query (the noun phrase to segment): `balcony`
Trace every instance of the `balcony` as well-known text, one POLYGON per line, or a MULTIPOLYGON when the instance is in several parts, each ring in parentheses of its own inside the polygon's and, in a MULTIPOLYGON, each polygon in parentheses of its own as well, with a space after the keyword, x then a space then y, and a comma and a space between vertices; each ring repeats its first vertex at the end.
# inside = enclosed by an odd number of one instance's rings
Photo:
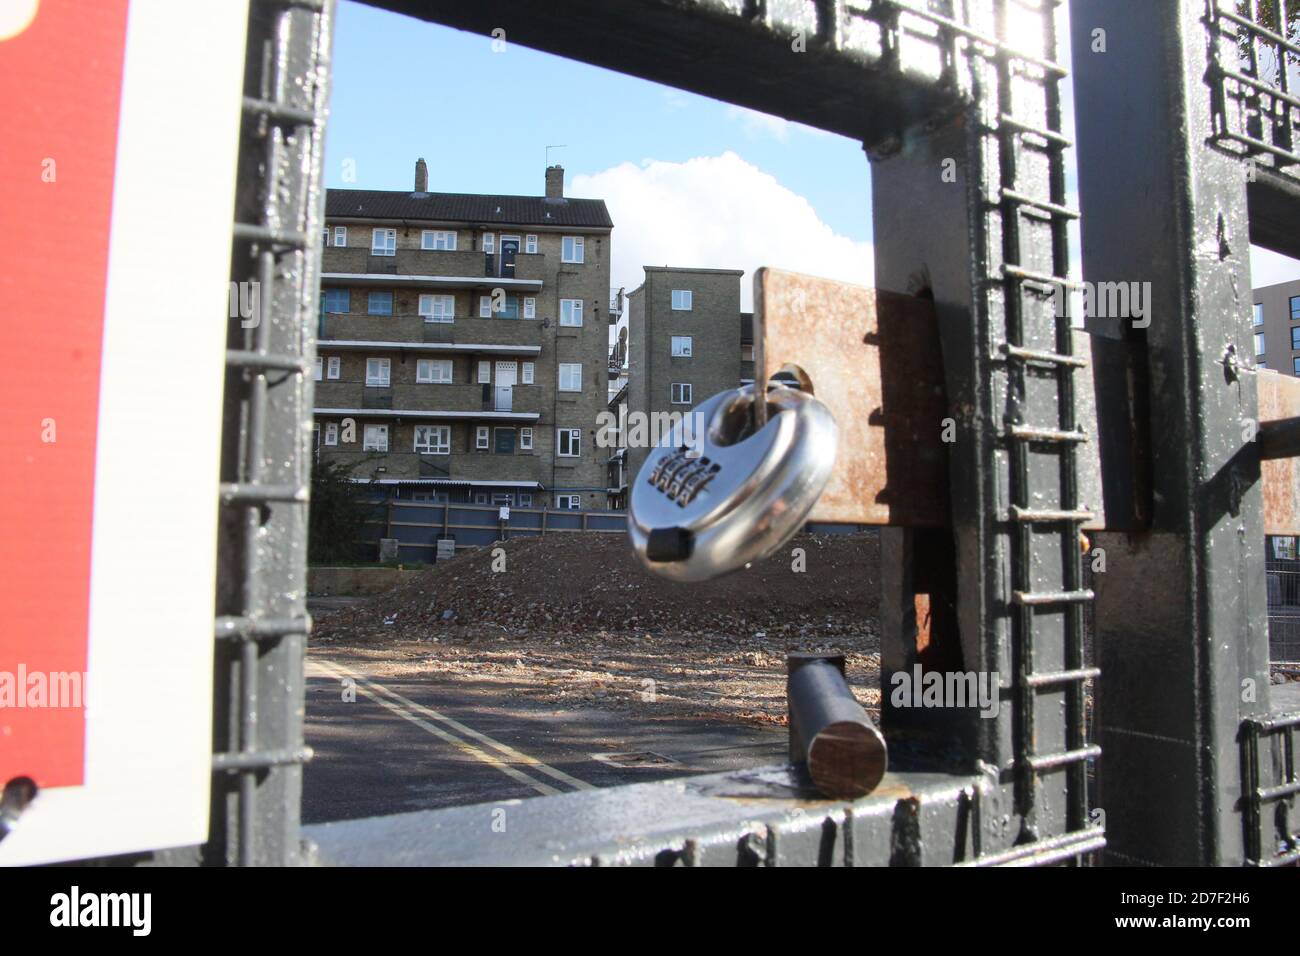
POLYGON ((368 387, 359 382, 323 381, 316 383, 315 404, 317 409, 374 411, 379 418, 385 410, 392 410, 392 418, 439 418, 440 414, 450 418, 476 418, 478 413, 488 413, 483 417, 492 418, 500 414, 516 414, 523 423, 541 416, 542 388, 536 385, 516 385, 503 392, 494 386, 477 383, 435 384, 398 383, 386 388, 368 387))
MULTIPOLYGON (((404 450, 382 453, 340 449, 336 446, 322 446, 319 454, 320 460, 339 462, 348 469, 351 477, 362 479, 398 480, 409 479, 440 479, 454 481, 493 481, 542 482, 550 477, 543 470, 540 456, 528 453, 512 453, 472 452, 457 449, 448 455, 433 456, 404 450)), ((403 449, 411 448, 405 433, 394 436, 401 440, 403 449)), ((390 444, 390 449, 397 448, 397 444, 390 444)))
POLYGON ((503 270, 498 256, 477 251, 398 250, 394 256, 374 256, 364 247, 326 247, 322 253, 322 281, 324 285, 361 287, 370 286, 407 286, 425 288, 501 287, 517 291, 536 291, 542 288, 546 261, 542 255, 518 255, 514 263, 512 275, 499 275, 503 270))
POLYGON ((391 343, 420 351, 422 346, 447 346, 447 351, 461 350, 464 346, 481 345, 495 346, 490 351, 506 354, 537 355, 541 344, 541 321, 494 318, 458 317, 451 323, 425 321, 424 316, 408 314, 377 316, 352 313, 328 313, 321 316, 318 337, 322 350, 354 347, 330 343, 391 343), (512 353, 511 347, 517 347, 518 351, 512 353))

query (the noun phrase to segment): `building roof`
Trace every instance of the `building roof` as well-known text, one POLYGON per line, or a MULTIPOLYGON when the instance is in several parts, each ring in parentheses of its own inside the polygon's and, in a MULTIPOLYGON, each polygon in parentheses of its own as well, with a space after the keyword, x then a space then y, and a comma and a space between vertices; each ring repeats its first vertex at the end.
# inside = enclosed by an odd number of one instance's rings
POLYGON ((353 218, 465 222, 487 224, 583 227, 609 229, 613 224, 603 199, 549 199, 543 197, 345 189, 327 189, 326 218, 353 218))

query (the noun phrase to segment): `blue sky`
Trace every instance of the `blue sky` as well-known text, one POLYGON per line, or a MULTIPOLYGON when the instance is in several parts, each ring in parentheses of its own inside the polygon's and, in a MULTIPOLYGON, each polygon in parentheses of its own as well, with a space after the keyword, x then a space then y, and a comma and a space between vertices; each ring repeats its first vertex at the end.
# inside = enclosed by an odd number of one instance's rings
MULTIPOLYGON (((326 149, 327 186, 410 190, 417 156, 427 160, 432 191, 540 195, 548 145, 564 145, 549 155, 566 168, 566 194, 605 198, 614 221, 613 283, 631 288, 640 282, 642 264, 752 269, 764 263, 870 284, 872 280, 869 164, 857 142, 681 91, 525 48, 506 39, 505 50, 495 53, 490 39, 344 1, 340 3, 334 51, 334 83, 326 149)), ((1300 276, 1300 264, 1271 254, 1257 254, 1253 279, 1257 286, 1300 276)), ((747 308, 749 275, 742 285, 747 308)))

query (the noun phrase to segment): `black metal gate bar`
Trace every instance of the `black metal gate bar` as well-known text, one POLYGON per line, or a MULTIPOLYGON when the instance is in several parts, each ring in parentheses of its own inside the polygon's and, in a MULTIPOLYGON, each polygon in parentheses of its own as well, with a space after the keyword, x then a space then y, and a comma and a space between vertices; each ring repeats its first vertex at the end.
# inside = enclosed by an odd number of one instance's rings
MULTIPOLYGON (((1251 365, 1249 241, 1245 163, 1211 139, 1216 121, 1213 65, 1233 44, 1207 26, 1204 0, 1136 4, 1125 0, 1073 0, 1072 13, 1084 275, 1091 282, 1150 282, 1149 328, 1122 318, 1087 317, 1096 356, 1108 340, 1126 350, 1151 384, 1136 400, 1149 402, 1151 501, 1136 508, 1151 514, 1150 528, 1137 534, 1098 536, 1107 553, 1106 573, 1096 575, 1102 747, 1106 754, 1100 801, 1108 822, 1108 854, 1121 863, 1205 865, 1240 864, 1245 857, 1237 739, 1242 720, 1268 713, 1262 506, 1258 452, 1243 436, 1243 422, 1257 420, 1255 381, 1251 365), (1093 49, 1097 36, 1104 37, 1105 53, 1093 49)), ((1099 426, 1126 435, 1132 398, 1098 381, 1099 426)))
POLYGON ((332 5, 322 0, 254 0, 250 10, 231 281, 254 283, 259 309, 248 329, 238 317, 229 320, 220 513, 212 815, 210 837, 199 856, 204 863, 271 865, 294 863, 300 858, 301 765, 311 754, 303 744, 303 649, 309 625, 305 609, 307 479, 313 382, 310 375, 319 268, 318 236, 323 202, 321 175, 332 5))

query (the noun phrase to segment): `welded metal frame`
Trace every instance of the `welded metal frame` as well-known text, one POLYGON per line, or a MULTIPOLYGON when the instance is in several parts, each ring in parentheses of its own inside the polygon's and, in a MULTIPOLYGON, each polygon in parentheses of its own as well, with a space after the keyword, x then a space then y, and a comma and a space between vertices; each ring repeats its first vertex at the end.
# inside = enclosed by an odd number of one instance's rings
MULTIPOLYGON (((1088 318, 1095 356, 1119 357, 1097 367, 1099 428, 1131 436, 1131 415, 1149 439, 1148 455, 1124 468, 1121 442, 1102 449, 1109 490, 1134 496, 1132 532, 1097 536, 1107 553, 1107 572, 1097 576, 1097 642, 1104 679, 1097 687, 1104 761, 1099 802, 1107 815, 1109 861, 1130 864, 1227 865, 1264 862, 1274 853, 1262 831, 1264 804, 1276 805, 1285 824, 1282 753, 1290 751, 1295 726, 1270 714, 1259 449, 1244 426, 1257 420, 1256 375, 1250 360, 1250 239, 1287 251, 1300 218, 1287 204, 1298 183, 1287 151, 1263 150, 1257 136, 1242 136, 1237 41, 1224 23, 1242 23, 1222 0, 1137 4, 1119 0, 1073 0, 1072 21, 1085 281, 1150 281, 1150 326, 1142 329, 1120 320, 1088 318), (1290 222, 1288 241, 1278 242, 1277 222, 1290 222), (1093 49, 1100 30, 1106 52, 1093 49)), ((1295 128, 1290 103, 1277 130, 1295 128)))

